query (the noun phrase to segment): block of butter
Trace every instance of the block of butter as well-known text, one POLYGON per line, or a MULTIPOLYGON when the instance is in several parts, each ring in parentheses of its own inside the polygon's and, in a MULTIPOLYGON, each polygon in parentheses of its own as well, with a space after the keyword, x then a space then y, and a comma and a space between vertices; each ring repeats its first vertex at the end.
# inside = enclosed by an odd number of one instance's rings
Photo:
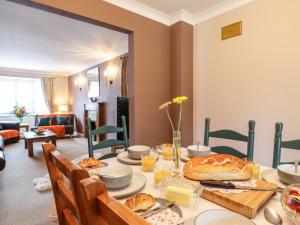
POLYGON ((178 204, 189 207, 193 206, 200 196, 201 188, 199 184, 200 183, 190 181, 184 178, 173 177, 169 177, 165 179, 161 185, 161 189, 165 194, 165 198, 170 201, 175 201, 177 205, 178 204))

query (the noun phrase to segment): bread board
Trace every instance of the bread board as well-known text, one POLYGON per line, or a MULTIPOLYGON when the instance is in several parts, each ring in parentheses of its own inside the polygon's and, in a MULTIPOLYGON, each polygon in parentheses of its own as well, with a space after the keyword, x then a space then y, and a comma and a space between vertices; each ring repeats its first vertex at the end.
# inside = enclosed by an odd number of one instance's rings
MULTIPOLYGON (((268 191, 255 191, 253 190, 240 193, 226 193, 215 192, 204 189, 201 196, 206 199, 219 205, 245 216, 251 219, 255 218, 260 207, 264 205, 276 192, 276 190, 268 191)), ((276 188, 276 185, 262 180, 257 180, 257 186, 276 188)))

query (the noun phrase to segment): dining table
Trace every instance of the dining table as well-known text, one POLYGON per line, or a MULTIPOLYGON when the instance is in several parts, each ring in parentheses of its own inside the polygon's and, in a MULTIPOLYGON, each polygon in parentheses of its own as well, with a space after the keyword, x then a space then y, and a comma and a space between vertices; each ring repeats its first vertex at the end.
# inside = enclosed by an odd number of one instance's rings
MULTIPOLYGON (((205 211, 213 209, 224 209, 224 207, 218 205, 205 199, 200 197, 199 201, 192 207, 187 207, 179 205, 181 210, 185 225, 193 225, 195 219, 197 215, 205 211)), ((258 225, 267 225, 271 224, 265 220, 263 209, 266 207, 270 207, 274 209, 279 213, 283 220, 283 224, 288 225, 294 224, 289 220, 287 216, 283 210, 280 202, 281 192, 277 192, 275 195, 270 198, 266 204, 262 206, 257 215, 252 221, 258 225)), ((163 198, 164 194, 157 188, 154 187, 154 172, 143 172, 141 165, 127 165, 132 167, 133 171, 141 173, 146 177, 146 183, 144 187, 140 192, 146 193, 158 198, 163 198)), ((117 157, 111 158, 103 160, 111 166, 118 164, 123 163, 119 161, 117 157)), ((164 159, 160 155, 156 163, 170 163, 170 161, 164 159)), ((265 170, 272 169, 266 166, 260 166, 261 172, 265 170)), ((118 200, 122 203, 125 203, 126 198, 124 198, 118 200)), ((184 162, 181 162, 180 167, 181 172, 184 165, 184 162)))

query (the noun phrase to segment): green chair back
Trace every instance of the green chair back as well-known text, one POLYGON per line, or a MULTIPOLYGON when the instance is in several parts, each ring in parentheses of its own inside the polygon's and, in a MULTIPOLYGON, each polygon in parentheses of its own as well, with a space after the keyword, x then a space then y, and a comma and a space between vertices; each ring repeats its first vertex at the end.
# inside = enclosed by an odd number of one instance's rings
MULTIPOLYGON (((89 117, 88 120, 88 143, 89 157, 94 157, 94 153, 93 155, 94 150, 100 149, 117 146, 123 145, 127 151, 128 146, 128 138, 127 131, 126 120, 125 116, 121 116, 122 123, 122 127, 111 126, 109 125, 104 126, 97 128, 93 130, 91 128, 91 121, 89 117), (123 140, 111 139, 109 139, 103 140, 94 145, 93 144, 93 137, 99 135, 108 134, 111 133, 123 133, 123 140)), ((106 159, 108 156, 105 155, 106 159)))
POLYGON ((237 141, 247 142, 247 155, 246 155, 235 149, 229 146, 215 146, 210 149, 214 152, 222 154, 230 154, 240 158, 244 158, 253 159, 254 145, 254 139, 255 121, 251 120, 248 123, 248 136, 247 136, 235 131, 226 129, 215 131, 210 131, 210 118, 205 118, 205 122, 204 145, 208 146, 209 144, 209 138, 212 137, 216 138, 227 139, 237 141))
POLYGON ((275 126, 275 134, 274 143, 273 162, 273 168, 277 168, 279 164, 290 164, 295 162, 281 162, 281 148, 292 149, 296 150, 300 150, 300 139, 287 141, 282 141, 282 135, 283 123, 276 123, 275 126))

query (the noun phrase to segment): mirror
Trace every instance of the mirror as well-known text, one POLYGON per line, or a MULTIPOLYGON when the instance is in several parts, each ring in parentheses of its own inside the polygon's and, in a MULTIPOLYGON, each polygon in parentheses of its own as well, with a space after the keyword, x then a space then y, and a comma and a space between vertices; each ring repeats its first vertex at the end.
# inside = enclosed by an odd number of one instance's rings
POLYGON ((88 81, 88 96, 91 101, 94 102, 98 101, 98 99, 100 95, 100 86, 99 71, 99 67, 97 66, 95 67, 90 69, 86 71, 86 73, 88 81))

